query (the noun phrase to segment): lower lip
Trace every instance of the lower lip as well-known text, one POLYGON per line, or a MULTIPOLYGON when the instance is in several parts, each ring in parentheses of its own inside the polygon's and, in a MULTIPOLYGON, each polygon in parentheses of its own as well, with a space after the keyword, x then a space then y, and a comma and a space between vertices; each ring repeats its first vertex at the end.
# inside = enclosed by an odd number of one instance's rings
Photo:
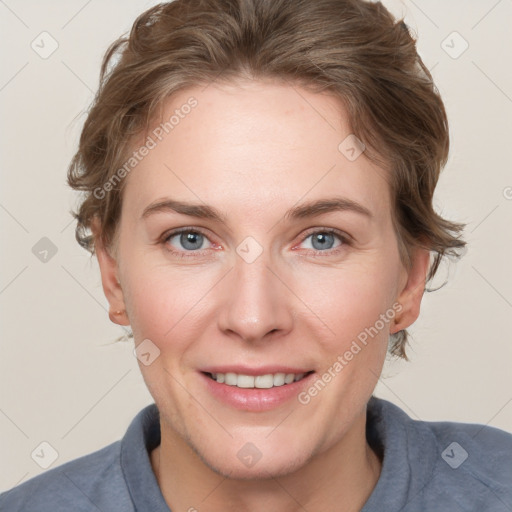
POLYGON ((311 379, 314 375, 314 371, 299 381, 283 385, 265 389, 257 388, 241 388, 219 383, 204 373, 200 372, 209 392, 216 398, 225 403, 237 409, 255 412, 266 411, 276 408, 296 397, 303 389, 309 385, 311 379))

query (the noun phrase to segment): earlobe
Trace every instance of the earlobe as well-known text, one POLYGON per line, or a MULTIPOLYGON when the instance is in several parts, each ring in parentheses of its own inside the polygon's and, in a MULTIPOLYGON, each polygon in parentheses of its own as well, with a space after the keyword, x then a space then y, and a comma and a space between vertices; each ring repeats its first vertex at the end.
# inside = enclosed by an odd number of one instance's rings
POLYGON ((395 301, 401 305, 400 312, 396 315, 394 325, 390 328, 390 333, 393 334, 408 327, 414 323, 419 315, 421 302, 425 288, 427 274, 429 269, 430 261, 430 251, 423 248, 416 248, 413 253, 411 263, 411 267, 406 273, 406 282, 395 301))
POLYGON ((111 308, 109 311, 109 317, 112 322, 121 325, 130 325, 127 323, 126 311, 124 310, 113 311, 111 308))
POLYGON ((98 219, 94 219, 91 226, 95 242, 95 251, 100 269, 103 291, 109 303, 110 308, 109 313, 110 320, 114 323, 125 326, 130 324, 126 311, 123 291, 119 279, 119 270, 117 261, 103 244, 101 239, 99 223, 98 219))

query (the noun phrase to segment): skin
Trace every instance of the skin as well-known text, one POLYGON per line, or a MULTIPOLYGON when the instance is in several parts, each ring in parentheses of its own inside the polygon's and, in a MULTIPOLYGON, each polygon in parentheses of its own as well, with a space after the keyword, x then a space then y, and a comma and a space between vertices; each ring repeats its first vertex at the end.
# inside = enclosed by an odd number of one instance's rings
MULTIPOLYGON (((350 162, 337 148, 351 132, 344 104, 333 97, 277 82, 241 82, 190 88, 173 95, 164 106, 164 120, 194 95, 199 105, 153 148, 128 176, 115 246, 109 251, 97 240, 96 247, 104 291, 111 307, 111 320, 121 325, 131 325, 136 345, 149 338, 161 353, 148 367, 139 362, 141 373, 160 411, 161 445, 150 453, 151 463, 163 495, 171 510, 263 510, 360 510, 376 485, 382 464, 365 439, 366 405, 375 387, 385 358, 389 334, 408 327, 418 318, 430 253, 422 248, 413 251, 412 266, 407 270, 401 263, 391 217, 391 199, 385 171, 371 163, 364 154, 350 162), (219 401, 208 393, 197 370, 211 364, 283 364, 314 369, 320 377, 360 334, 395 304, 401 304, 401 310, 306 406, 293 399, 267 412, 240 411, 219 401), (286 210, 308 201, 337 195, 359 202, 373 213, 371 219, 353 211, 334 211, 303 219, 285 220, 286 210), (211 205, 226 216, 223 222, 165 211, 140 219, 145 207, 166 198, 211 205), (182 245, 179 234, 165 241, 164 234, 183 226, 203 232, 192 251, 182 245), (254 238, 264 251, 253 263, 247 263, 235 250, 248 235, 254 238), (249 441, 263 454, 251 469, 242 464, 236 453, 249 441), (335 236, 313 246, 314 235, 329 227, 351 236, 348 243, 335 236)), ((97 239, 102 226, 94 222, 93 231, 97 239)))

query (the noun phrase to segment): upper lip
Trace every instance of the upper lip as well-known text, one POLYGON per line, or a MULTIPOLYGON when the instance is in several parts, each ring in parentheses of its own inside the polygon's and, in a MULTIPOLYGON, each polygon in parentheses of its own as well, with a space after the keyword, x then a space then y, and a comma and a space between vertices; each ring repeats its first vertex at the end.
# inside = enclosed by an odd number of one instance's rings
POLYGON ((244 375, 254 376, 272 374, 280 373, 289 374, 298 374, 312 372, 311 368, 302 368, 278 365, 273 365, 258 367, 249 367, 240 365, 230 366, 223 365, 221 366, 213 366, 200 370, 205 373, 232 373, 244 375))

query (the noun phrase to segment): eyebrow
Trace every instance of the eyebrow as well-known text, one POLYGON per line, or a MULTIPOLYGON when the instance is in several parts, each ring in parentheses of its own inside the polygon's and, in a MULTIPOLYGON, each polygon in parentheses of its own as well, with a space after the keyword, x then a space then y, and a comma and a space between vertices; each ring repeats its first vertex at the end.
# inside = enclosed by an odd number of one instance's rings
MULTIPOLYGON (((285 220, 303 219, 337 211, 348 211, 360 214, 370 219, 374 217, 372 213, 368 208, 357 202, 348 198, 340 197, 335 197, 310 201, 291 208, 284 215, 285 220)), ((190 203, 169 199, 165 199, 152 204, 145 208, 140 219, 144 219, 156 213, 169 212, 174 212, 193 217, 225 223, 226 217, 213 207, 206 205, 190 203)))
POLYGON ((292 208, 286 212, 284 219, 294 219, 307 218, 330 212, 341 211, 348 211, 360 214, 367 217, 368 219, 372 219, 373 215, 370 209, 355 201, 348 198, 340 197, 335 197, 331 198, 323 199, 308 202, 292 208))

